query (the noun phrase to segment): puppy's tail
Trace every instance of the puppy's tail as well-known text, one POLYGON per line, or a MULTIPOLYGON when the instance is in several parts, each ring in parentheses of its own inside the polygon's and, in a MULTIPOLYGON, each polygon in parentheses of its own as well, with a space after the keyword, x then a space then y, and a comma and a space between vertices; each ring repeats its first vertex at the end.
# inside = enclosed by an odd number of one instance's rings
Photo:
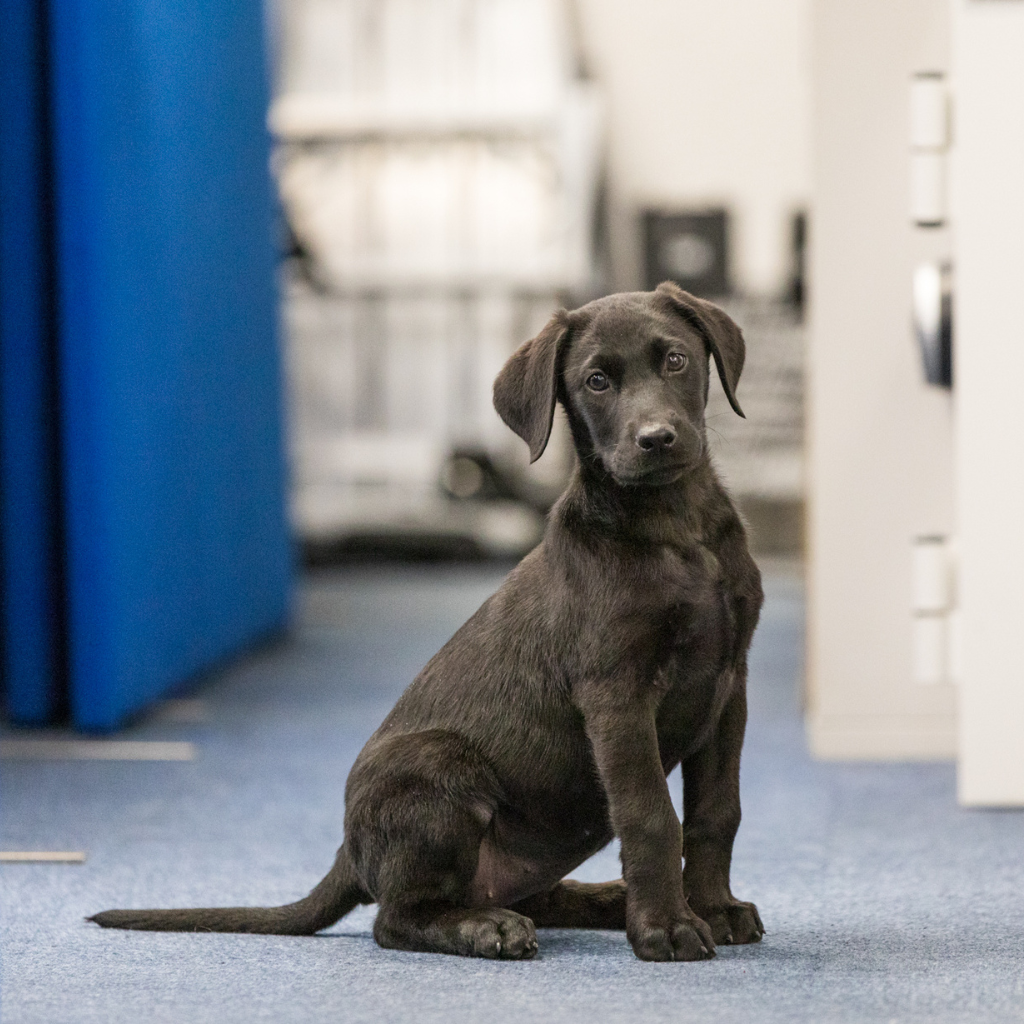
POLYGON ((86 919, 107 928, 160 931, 227 932, 284 935, 311 935, 334 923, 358 905, 374 902, 358 879, 349 855, 342 844, 330 873, 304 898, 292 904, 275 907, 253 907, 153 910, 111 910, 99 913, 86 919))

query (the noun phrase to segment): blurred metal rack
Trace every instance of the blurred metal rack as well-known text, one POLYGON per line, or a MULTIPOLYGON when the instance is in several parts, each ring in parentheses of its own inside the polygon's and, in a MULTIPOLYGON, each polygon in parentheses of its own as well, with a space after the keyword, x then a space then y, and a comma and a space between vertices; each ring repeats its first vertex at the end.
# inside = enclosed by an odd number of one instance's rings
POLYGON ((805 469, 804 444, 804 358, 805 328, 798 310, 792 304, 772 300, 731 298, 721 303, 744 330, 748 354, 738 394, 747 419, 735 417, 721 389, 711 387, 705 419, 713 458, 748 523, 754 547, 763 554, 799 555, 803 548, 805 469))
POLYGON ((524 452, 490 407, 491 381, 517 344, 534 334, 561 300, 594 291, 596 276, 592 237, 601 167, 601 102, 593 84, 578 78, 569 20, 560 0, 294 0, 284 7, 281 90, 268 119, 278 142, 274 163, 284 208, 302 257, 287 282, 285 308, 292 407, 293 517, 300 539, 322 550, 351 538, 387 536, 468 543, 482 554, 520 554, 539 537, 543 493, 555 491, 568 469, 567 447, 556 438, 551 455, 529 470, 524 452), (459 500, 439 486, 447 459, 461 453, 516 484, 483 501, 459 500))

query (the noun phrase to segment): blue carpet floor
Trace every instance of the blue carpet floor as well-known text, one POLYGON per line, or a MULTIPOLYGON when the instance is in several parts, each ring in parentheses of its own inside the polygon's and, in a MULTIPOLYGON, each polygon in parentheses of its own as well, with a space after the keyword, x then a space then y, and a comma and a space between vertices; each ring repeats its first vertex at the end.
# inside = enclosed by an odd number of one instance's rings
MULTIPOLYGON (((757 901, 769 934, 759 946, 723 948, 711 963, 648 964, 635 960, 622 933, 543 931, 534 962, 493 962, 379 950, 371 939, 372 908, 359 909, 324 935, 310 938, 110 932, 85 923, 84 915, 113 906, 276 903, 303 895, 326 872, 341 836, 344 780, 360 746, 419 667, 500 581, 494 567, 357 569, 312 575, 303 588, 295 637, 209 680, 199 691, 208 720, 190 724, 159 713, 125 733, 132 738, 188 739, 200 744, 201 758, 193 763, 4 763, 2 849, 85 849, 85 865, 2 865, 2 1015, 9 1024, 98 1022, 444 1022, 494 1021, 611 1022, 655 1021, 948 1022, 1024 1021, 1024 814, 958 810, 952 765, 842 765, 813 763, 806 753, 798 706, 803 606, 798 578, 783 571, 767 572, 768 600, 751 659, 751 717, 743 771, 744 816, 733 865, 736 894, 757 901)), ((616 851, 609 848, 576 873, 589 881, 618 876, 616 851)))

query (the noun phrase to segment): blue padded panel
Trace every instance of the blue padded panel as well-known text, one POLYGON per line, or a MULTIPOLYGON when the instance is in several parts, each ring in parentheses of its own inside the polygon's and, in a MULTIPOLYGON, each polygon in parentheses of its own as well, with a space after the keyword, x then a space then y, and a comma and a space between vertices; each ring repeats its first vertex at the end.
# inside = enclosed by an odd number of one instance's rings
POLYGON ((60 706, 60 680, 56 460, 52 302, 52 257, 47 186, 45 25, 41 0, 0 0, 0 195, 0 564, 2 571, 3 676, 7 711, 15 722, 39 725, 49 720, 60 706))
POLYGON ((61 0, 52 6, 62 402, 72 711, 77 726, 109 730, 151 700, 286 623, 291 566, 286 520, 279 355, 262 7, 258 0, 205 0, 201 5, 165 0, 61 0))

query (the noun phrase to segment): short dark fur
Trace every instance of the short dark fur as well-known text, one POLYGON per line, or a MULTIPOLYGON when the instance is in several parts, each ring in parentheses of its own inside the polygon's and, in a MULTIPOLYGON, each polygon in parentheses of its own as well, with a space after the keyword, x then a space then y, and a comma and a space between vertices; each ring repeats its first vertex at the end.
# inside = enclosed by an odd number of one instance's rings
POLYGON ((714 955, 715 943, 756 943, 764 932, 755 905, 734 899, 729 884, 731 850, 740 819, 739 766, 746 716, 747 652, 763 601, 759 573, 749 554, 743 525, 708 461, 703 415, 712 356, 732 407, 745 352, 740 329, 718 308, 666 283, 653 292, 613 295, 556 317, 510 358, 494 385, 495 406, 537 459, 547 443, 557 398, 567 412, 580 461, 552 515, 543 541, 425 667, 362 751, 348 779, 344 843, 331 871, 304 901, 278 908, 106 911, 91 919, 106 927, 311 935, 362 903, 379 903, 374 935, 384 947, 506 958, 531 958, 537 949, 535 926, 624 928, 637 956, 650 960, 696 960, 714 955), (597 886, 562 879, 614 837, 620 838, 623 879, 597 886), (684 781, 683 831, 670 802, 665 775, 681 762, 684 781))

